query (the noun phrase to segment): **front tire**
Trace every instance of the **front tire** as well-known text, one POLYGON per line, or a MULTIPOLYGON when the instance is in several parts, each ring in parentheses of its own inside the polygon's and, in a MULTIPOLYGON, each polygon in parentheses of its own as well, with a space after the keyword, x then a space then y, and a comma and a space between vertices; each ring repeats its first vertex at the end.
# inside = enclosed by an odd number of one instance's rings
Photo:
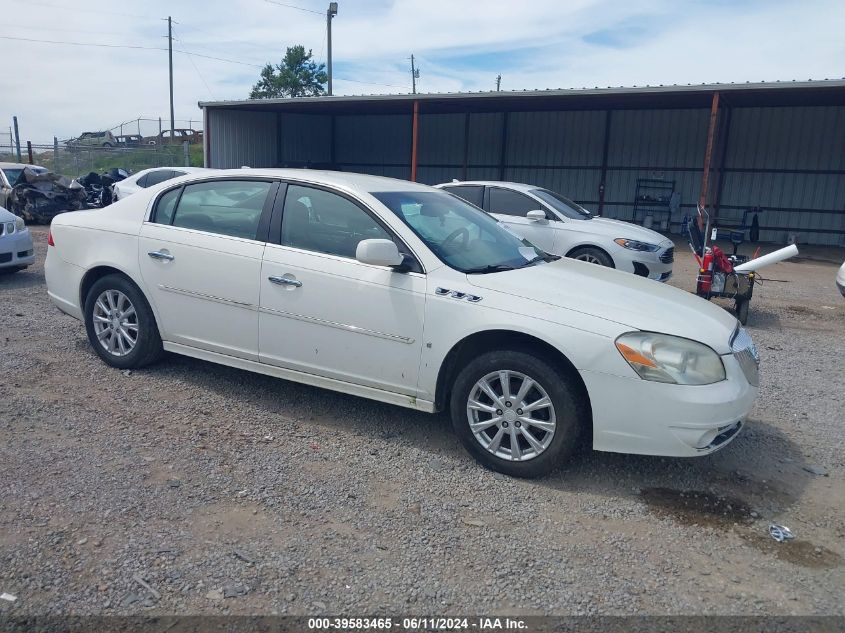
POLYGON ((599 248, 591 247, 581 247, 569 254, 568 257, 578 260, 596 264, 611 268, 615 268, 613 261, 610 256, 599 248))
POLYGON ((738 320, 743 326, 747 324, 750 300, 746 299, 737 299, 735 302, 735 312, 738 320))
POLYGON ((86 330, 90 343, 102 360, 111 366, 122 369, 138 368, 154 362, 160 358, 163 352, 162 344, 153 313, 144 295, 134 283, 122 275, 113 274, 103 277, 94 283, 86 296, 84 308, 86 330))
POLYGON ((571 378, 551 365, 543 358, 527 353, 509 350, 487 352, 473 360, 458 374, 451 393, 450 410, 454 429, 466 449, 484 466, 507 475, 530 478, 545 475, 566 462, 576 448, 579 437, 590 420, 585 396, 571 378))

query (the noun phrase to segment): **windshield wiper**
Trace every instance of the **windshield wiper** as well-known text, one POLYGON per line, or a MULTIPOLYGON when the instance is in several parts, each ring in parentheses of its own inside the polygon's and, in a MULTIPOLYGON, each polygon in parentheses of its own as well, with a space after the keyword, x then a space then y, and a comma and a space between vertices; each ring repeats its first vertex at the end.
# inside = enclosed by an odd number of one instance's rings
POLYGON ((515 270, 516 267, 506 264, 497 264, 495 265, 489 265, 481 267, 475 268, 471 268, 464 271, 467 274, 485 274, 489 273, 506 271, 515 270))
POLYGON ((525 266, 531 265, 540 261, 550 262, 555 261, 561 259, 561 256, 549 254, 548 253, 543 255, 539 255, 532 259, 527 261, 522 267, 527 267, 525 266))

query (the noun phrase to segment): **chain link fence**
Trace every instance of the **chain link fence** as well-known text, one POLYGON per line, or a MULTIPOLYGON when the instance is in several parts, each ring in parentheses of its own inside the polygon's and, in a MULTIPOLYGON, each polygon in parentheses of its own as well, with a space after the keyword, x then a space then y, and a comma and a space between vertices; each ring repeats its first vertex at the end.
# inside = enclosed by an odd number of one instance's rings
MULTIPOLYGON (((22 147, 22 161, 44 167, 53 172, 74 178, 93 172, 103 173, 113 168, 123 169, 130 173, 153 167, 203 166, 202 145, 184 143, 178 144, 151 145, 131 147, 99 147, 69 146, 62 144, 47 145, 31 144, 32 160, 29 159, 30 145, 22 147)), ((0 161, 18 162, 14 152, 3 152, 0 156, 0 161)))

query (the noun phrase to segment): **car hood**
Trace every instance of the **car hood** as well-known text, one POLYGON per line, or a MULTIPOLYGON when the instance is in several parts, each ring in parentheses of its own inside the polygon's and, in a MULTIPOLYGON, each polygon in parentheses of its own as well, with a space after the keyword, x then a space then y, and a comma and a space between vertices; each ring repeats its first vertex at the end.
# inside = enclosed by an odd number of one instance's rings
POLYGON ((730 339, 737 325, 736 318, 720 307, 683 290, 617 270, 570 259, 563 259, 552 262, 499 273, 467 275, 468 283, 476 287, 546 304, 618 323, 632 329, 656 332, 679 336, 704 343, 721 354, 730 353, 730 339))
POLYGON ((17 217, 6 209, 0 206, 0 222, 14 222, 17 217))
POLYGON ((636 240, 654 244, 658 244, 664 247, 672 245, 672 241, 657 232, 629 222, 599 217, 595 217, 589 220, 568 222, 568 226, 577 229, 583 228, 584 231, 609 237, 610 239, 623 238, 636 240))

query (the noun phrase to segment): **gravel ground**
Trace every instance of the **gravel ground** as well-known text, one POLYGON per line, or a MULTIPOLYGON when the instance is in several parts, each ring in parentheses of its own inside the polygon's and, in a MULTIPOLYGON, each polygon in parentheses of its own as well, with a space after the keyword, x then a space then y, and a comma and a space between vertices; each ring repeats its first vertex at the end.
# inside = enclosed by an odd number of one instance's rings
MULTIPOLYGON (((125 373, 105 366, 90 349, 82 325, 48 305, 43 276, 46 228, 36 227, 38 265, 0 280, 0 432, 0 590, 17 596, 16 602, 0 601, 0 612, 16 614, 359 614, 374 613, 448 615, 459 613, 534 614, 845 614, 845 469, 844 398, 845 302, 836 290, 834 262, 815 259, 779 264, 766 270, 767 282, 756 290, 749 326, 763 357, 762 392, 745 433, 723 451, 691 461, 584 452, 556 474, 534 482, 508 478, 480 468, 460 447, 444 415, 428 415, 172 355, 153 367, 125 373), (770 520, 790 526, 797 539, 780 545, 766 535, 770 520)), ((690 289, 695 273, 685 247, 679 246, 674 283, 690 289)))

